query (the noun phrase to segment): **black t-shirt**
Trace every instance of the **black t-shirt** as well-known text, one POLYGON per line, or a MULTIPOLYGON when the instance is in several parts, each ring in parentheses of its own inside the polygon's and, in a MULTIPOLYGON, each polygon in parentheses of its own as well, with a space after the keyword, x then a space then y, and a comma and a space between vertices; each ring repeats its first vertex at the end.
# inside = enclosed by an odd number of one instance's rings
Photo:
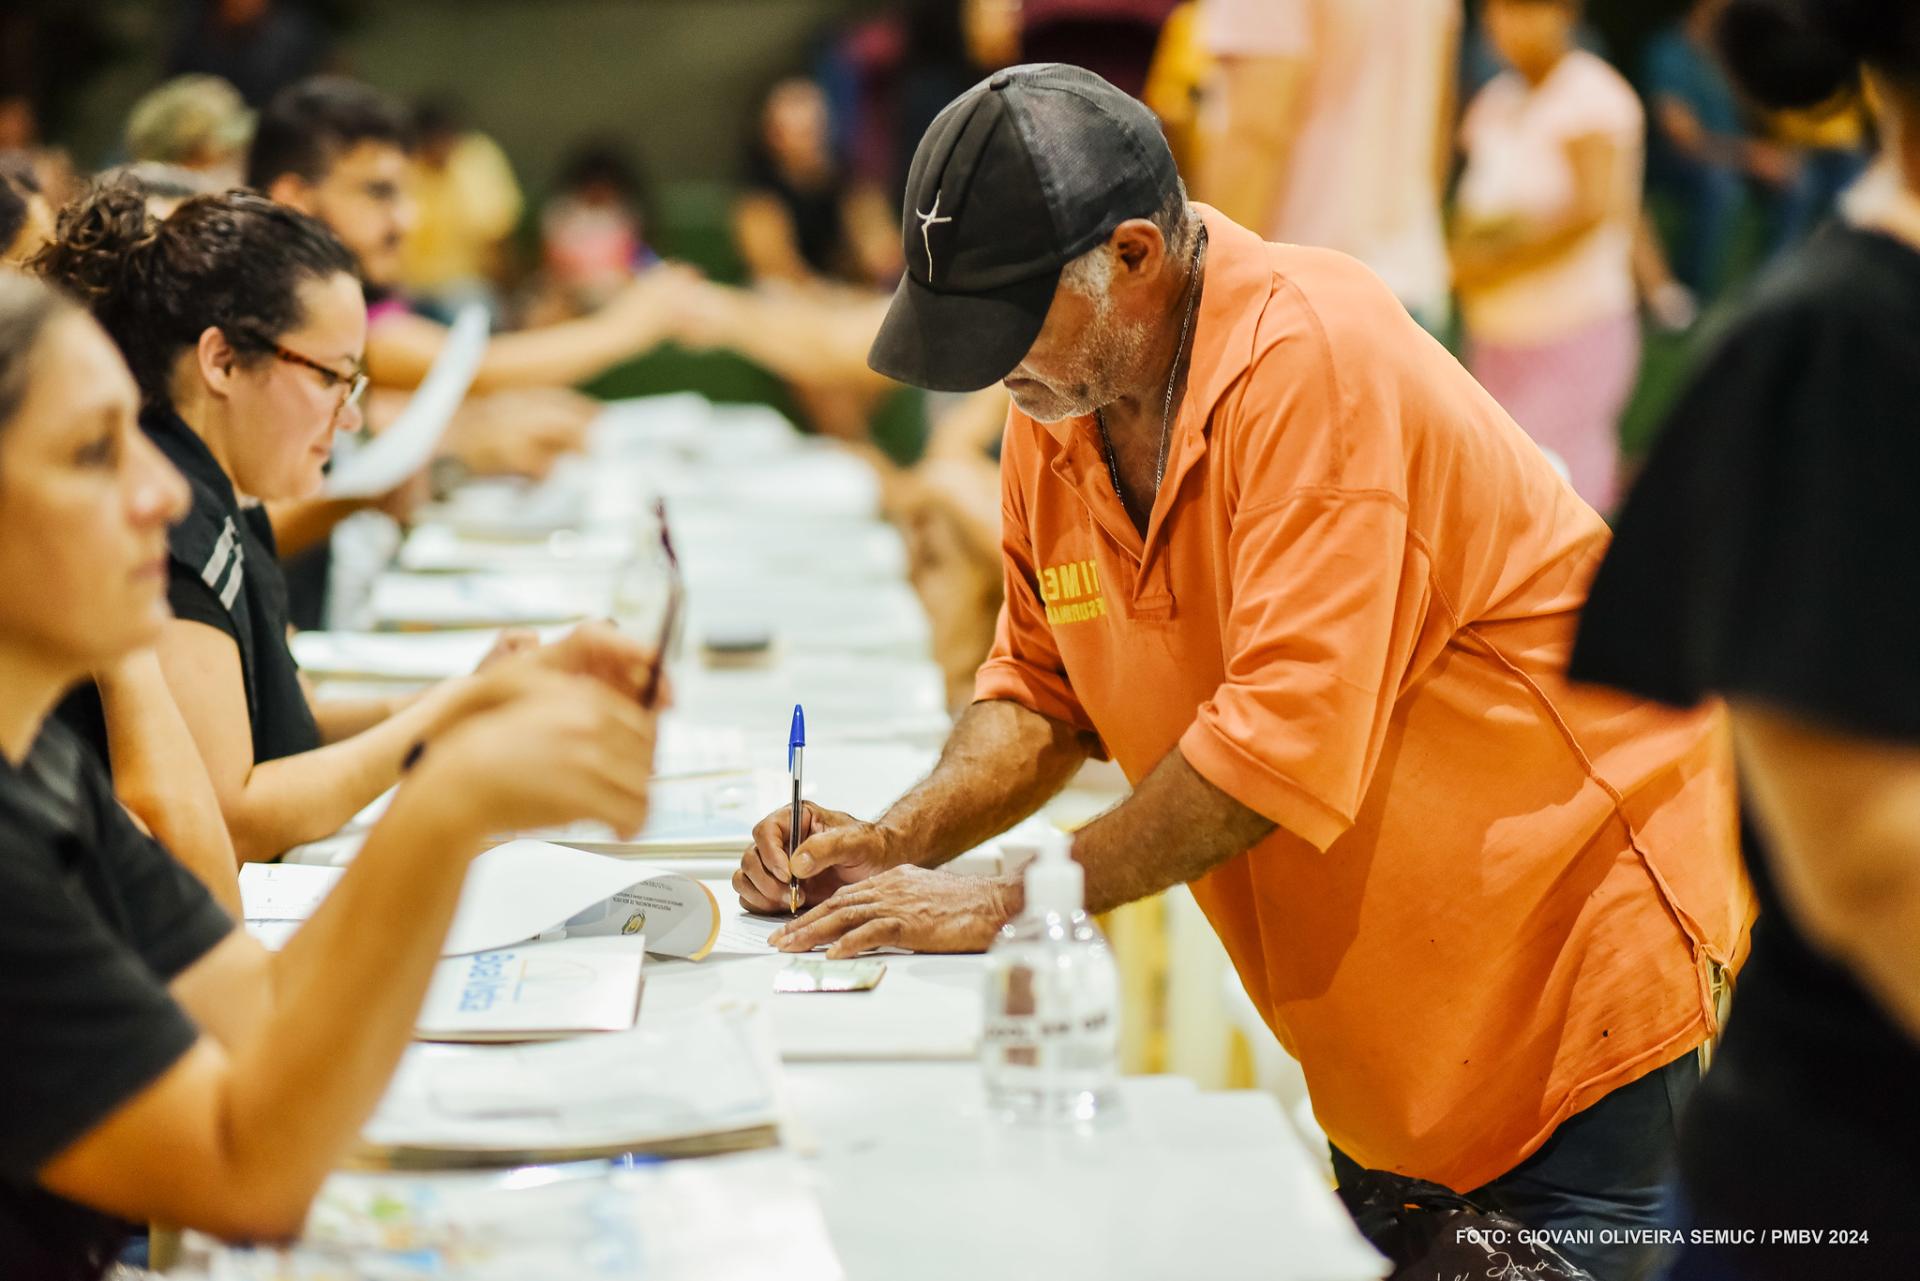
MULTIPOLYGON (((1618 522, 1614 544, 1593 585, 1571 667, 1574 675, 1684 706, 1711 694, 1745 696, 1838 728, 1898 743, 1920 744, 1920 523, 1913 514, 1920 446, 1920 252, 1884 235, 1833 226, 1762 284, 1743 316, 1716 342, 1678 403, 1618 522)), ((1682 1131, 1682 1167, 1687 1193, 1703 1225, 1730 1228, 1867 1228, 1898 1272, 1883 1272, 1866 1251, 1760 1248, 1743 1261, 1756 1277, 1920 1275, 1920 1256, 1896 1253, 1920 1234, 1920 1046, 1844 969, 1813 949, 1783 907, 1764 844, 1748 823, 1745 844, 1763 910, 1723 1044, 1682 1131)))
POLYGON ((169 1069, 194 1044, 199 1031, 165 986, 228 935, 234 924, 194 877, 125 815, 101 767, 65 727, 49 721, 22 766, 0 765, 0 1030, 0 1275, 51 1279, 98 1276, 117 1253, 127 1225, 46 1192, 34 1182, 39 1168, 169 1069))
MULTIPOLYGON (((240 507, 230 481, 201 440, 174 412, 163 407, 149 410, 142 415, 142 428, 190 482, 191 509, 169 534, 169 602, 176 617, 212 626, 234 640, 240 652, 255 762, 265 762, 312 750, 320 745, 320 735, 288 644, 289 602, 270 522, 263 506, 240 507)), ((105 725, 96 688, 86 683, 65 700, 56 714, 106 761, 105 725)))
POLYGON ((746 186, 778 199, 791 219, 797 247, 802 257, 813 270, 825 276, 850 276, 854 270, 843 206, 844 180, 838 172, 830 172, 814 183, 803 185, 791 181, 766 154, 756 151, 748 160, 746 186))

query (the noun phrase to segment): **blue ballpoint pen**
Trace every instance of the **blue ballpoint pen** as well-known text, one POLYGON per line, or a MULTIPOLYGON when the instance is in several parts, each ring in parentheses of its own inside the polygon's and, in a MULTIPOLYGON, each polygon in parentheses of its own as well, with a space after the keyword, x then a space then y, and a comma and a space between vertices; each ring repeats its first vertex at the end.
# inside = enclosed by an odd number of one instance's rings
POLYGON ((789 864, 789 901, 790 915, 796 915, 800 904, 798 882, 792 870, 792 858, 797 849, 802 815, 802 773, 805 744, 805 729, 803 707, 796 703, 791 724, 788 751, 788 766, 792 784, 792 792, 788 848, 789 864))

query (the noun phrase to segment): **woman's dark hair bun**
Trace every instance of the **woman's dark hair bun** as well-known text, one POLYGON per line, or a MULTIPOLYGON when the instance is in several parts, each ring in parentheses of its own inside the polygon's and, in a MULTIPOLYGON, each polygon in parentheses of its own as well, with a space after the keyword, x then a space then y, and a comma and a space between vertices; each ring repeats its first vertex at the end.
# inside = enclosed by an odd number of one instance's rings
POLYGON ((210 327, 218 328, 243 360, 266 358, 280 337, 305 319, 298 288, 307 280, 356 272, 355 259, 327 228, 312 218, 254 193, 239 190, 199 195, 183 202, 162 222, 151 217, 142 183, 123 177, 98 184, 60 215, 55 238, 32 264, 46 278, 83 302, 119 347, 149 405, 166 401, 176 359, 210 327))
POLYGON ((85 195, 59 212, 55 236, 31 264, 38 272, 90 306, 129 287, 145 284, 160 225, 151 215, 143 195, 130 184, 115 182, 96 183, 85 195))
POLYGON ((1718 21, 1717 39, 1723 57, 1738 83, 1759 105, 1777 110, 1819 106, 1856 87, 1863 64, 1903 81, 1920 85, 1920 7, 1911 0, 1730 0, 1718 21))

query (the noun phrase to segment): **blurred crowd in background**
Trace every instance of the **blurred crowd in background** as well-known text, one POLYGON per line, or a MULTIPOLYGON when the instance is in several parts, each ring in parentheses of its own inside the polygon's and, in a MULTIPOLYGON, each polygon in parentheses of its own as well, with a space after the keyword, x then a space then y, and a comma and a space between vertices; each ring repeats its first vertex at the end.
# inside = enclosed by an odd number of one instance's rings
MULTIPOLYGON (((770 68, 749 103, 702 102, 698 60, 687 59, 686 110, 744 121, 725 208, 704 230, 668 213, 682 175, 649 171, 647 137, 677 128, 673 119, 594 119, 552 145, 533 195, 504 147, 473 121, 452 74, 447 89, 409 101, 392 140, 404 170, 339 196, 366 208, 327 219, 368 266, 369 244, 395 251, 391 273, 366 272, 384 304, 443 321, 469 301, 487 305, 499 330, 544 329, 613 308, 646 313, 645 336, 587 387, 615 395, 689 383, 721 398, 766 398, 874 460, 909 542, 957 699, 987 647, 999 594, 997 448, 1004 393, 923 398, 869 373, 864 351, 902 266, 899 196, 916 141, 942 105, 995 68, 1025 61, 1077 61, 1145 100, 1161 116, 1192 194, 1273 239, 1331 247, 1365 260, 1562 466, 1582 496, 1605 514, 1618 504, 1664 395, 1704 317, 1819 223, 1866 161, 1866 125, 1857 107, 1822 116, 1764 114, 1742 101, 1709 46, 1718 0, 1677 0, 1648 13, 1634 44, 1611 43, 1579 0, 903 0, 853 4, 770 68)), ((0 236, 8 261, 23 261, 49 236, 57 211, 98 170, 132 164, 156 193, 244 185, 256 121, 317 74, 353 76, 352 7, 283 0, 193 0, 148 34, 164 41, 164 77, 135 102, 113 147, 86 151, 61 129, 62 110, 114 61, 114 43, 82 6, 15 6, 0 22, 0 236)), ((576 427, 513 438, 472 430, 468 466, 538 476, 581 437, 576 427)))

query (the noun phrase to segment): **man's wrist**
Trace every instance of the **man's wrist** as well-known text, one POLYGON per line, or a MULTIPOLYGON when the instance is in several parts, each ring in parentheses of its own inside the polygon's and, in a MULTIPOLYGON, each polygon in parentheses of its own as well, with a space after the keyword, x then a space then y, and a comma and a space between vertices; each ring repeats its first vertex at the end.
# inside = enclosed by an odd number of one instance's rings
POLYGON ((905 830, 883 820, 872 824, 881 841, 881 860, 886 868, 900 867, 915 862, 908 852, 912 847, 905 830))
POLYGON ((1023 873, 1016 872, 990 878, 990 883, 993 893, 994 910, 998 917, 998 924, 1003 925, 1012 921, 1025 912, 1025 885, 1023 873))

